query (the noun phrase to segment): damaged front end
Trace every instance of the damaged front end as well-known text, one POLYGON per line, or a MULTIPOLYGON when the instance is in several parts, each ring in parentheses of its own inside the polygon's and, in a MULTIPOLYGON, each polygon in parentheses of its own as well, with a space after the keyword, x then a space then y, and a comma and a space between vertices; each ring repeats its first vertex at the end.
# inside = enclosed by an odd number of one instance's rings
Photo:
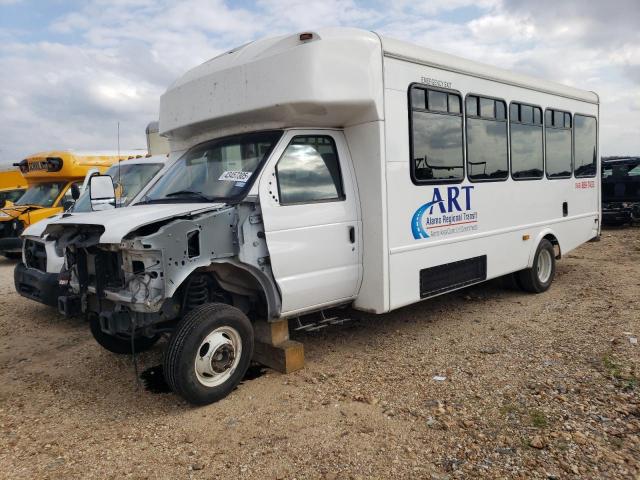
POLYGON ((268 256, 258 207, 254 204, 221 205, 205 211, 156 221, 136 228, 122 237, 119 243, 103 243, 102 238, 109 225, 59 224, 50 228, 50 236, 56 240, 56 248, 65 254, 65 266, 60 276, 60 282, 67 285, 71 294, 58 298, 59 311, 68 316, 75 316, 83 313, 98 319, 103 332, 112 335, 134 332, 138 335, 153 336, 160 332, 171 330, 176 320, 194 306, 216 299, 237 305, 246 311, 258 301, 273 306, 276 296, 269 265, 265 260, 268 256))

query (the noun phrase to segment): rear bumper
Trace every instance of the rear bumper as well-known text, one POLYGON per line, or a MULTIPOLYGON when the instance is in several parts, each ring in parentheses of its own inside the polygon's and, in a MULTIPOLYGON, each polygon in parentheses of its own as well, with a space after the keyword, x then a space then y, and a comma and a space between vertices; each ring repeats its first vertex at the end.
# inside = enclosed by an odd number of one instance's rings
POLYGON ((23 242, 21 238, 17 237, 8 237, 0 239, 0 252, 5 253, 20 253, 22 250, 22 244, 23 242))
POLYGON ((35 269, 26 266, 21 262, 16 265, 14 272, 14 282, 16 290, 20 295, 30 299, 50 306, 57 307, 58 303, 58 297, 66 291, 58 285, 58 274, 54 273, 45 273, 35 269))

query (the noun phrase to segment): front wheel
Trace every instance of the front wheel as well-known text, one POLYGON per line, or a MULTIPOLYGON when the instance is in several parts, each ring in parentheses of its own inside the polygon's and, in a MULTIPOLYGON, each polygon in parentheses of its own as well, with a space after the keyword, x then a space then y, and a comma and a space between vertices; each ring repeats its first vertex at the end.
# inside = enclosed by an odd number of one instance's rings
POLYGON ((209 303, 194 308, 181 320, 173 333, 165 353, 163 369, 166 381, 173 391, 192 404, 203 405, 215 402, 225 397, 234 389, 244 376, 249 366, 253 354, 254 340, 253 328, 248 318, 239 309, 225 304, 209 303))
MULTIPOLYGON (((91 315, 89 319, 91 333, 98 344, 110 352, 118 354, 128 354, 132 353, 132 347, 131 336, 123 334, 117 335, 111 335, 103 331, 100 325, 97 315, 91 315)), ((133 345, 135 352, 142 352, 149 349, 159 340, 161 335, 156 335, 152 337, 144 337, 142 336, 134 338, 133 345)))
POLYGON ((546 239, 542 239, 536 250, 532 267, 521 271, 517 273, 519 283, 524 291, 534 293, 541 293, 549 289, 555 275, 555 252, 552 244, 546 239))

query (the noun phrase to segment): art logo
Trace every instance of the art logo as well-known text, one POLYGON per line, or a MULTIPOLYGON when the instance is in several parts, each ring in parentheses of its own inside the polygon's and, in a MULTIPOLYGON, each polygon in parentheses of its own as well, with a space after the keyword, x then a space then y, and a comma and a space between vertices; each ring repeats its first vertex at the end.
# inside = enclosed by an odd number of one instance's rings
POLYGON ((414 239, 424 239, 434 237, 439 237, 469 231, 477 230, 478 214, 472 207, 472 193, 475 186, 451 186, 446 188, 440 187, 434 188, 431 201, 418 208, 413 215, 411 222, 411 228, 414 239))

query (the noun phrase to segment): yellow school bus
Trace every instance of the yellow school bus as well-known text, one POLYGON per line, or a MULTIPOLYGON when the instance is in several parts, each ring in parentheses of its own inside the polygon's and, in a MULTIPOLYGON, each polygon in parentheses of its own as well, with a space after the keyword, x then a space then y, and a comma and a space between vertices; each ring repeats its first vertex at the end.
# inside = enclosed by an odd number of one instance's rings
POLYGON ((7 205, 0 210, 0 253, 8 257, 19 257, 22 241, 19 236, 25 227, 61 212, 73 204, 74 198, 73 190, 80 189, 87 175, 96 172, 103 173, 116 161, 143 156, 142 152, 121 152, 119 155, 113 152, 46 151, 32 155, 15 164, 29 185, 27 190, 13 205, 7 205))
POLYGON ((27 180, 23 176, 19 169, 12 169, 0 171, 0 207, 4 207, 9 202, 14 202, 20 198, 24 193, 28 186, 27 180))

